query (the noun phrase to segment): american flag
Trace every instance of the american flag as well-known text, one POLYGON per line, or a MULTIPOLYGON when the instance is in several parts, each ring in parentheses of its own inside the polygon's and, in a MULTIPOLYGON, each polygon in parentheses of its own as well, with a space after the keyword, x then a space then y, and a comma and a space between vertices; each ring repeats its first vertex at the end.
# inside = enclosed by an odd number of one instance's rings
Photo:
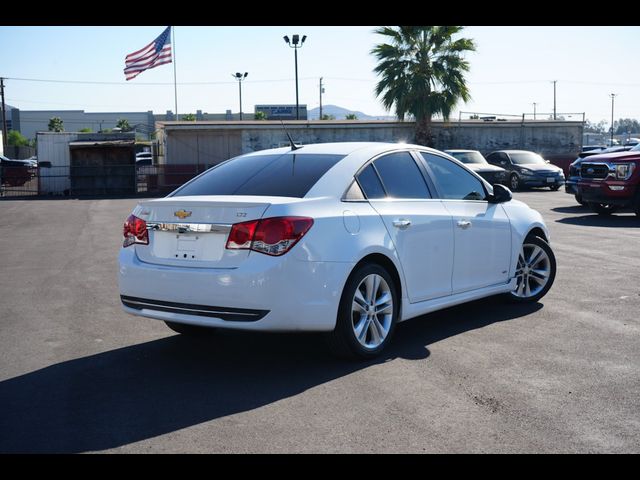
POLYGON ((172 62, 171 47, 171 36, 170 31, 171 27, 167 27, 153 42, 141 49, 126 56, 125 61, 125 67, 124 71, 127 81, 134 78, 142 72, 148 69, 172 62))

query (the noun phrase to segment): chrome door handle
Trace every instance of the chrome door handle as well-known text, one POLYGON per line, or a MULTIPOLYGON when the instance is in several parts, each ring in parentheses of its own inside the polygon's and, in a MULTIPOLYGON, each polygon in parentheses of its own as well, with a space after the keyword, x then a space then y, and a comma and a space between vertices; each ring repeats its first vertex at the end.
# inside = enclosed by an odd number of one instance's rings
POLYGON ((393 221, 393 225, 398 228, 403 230, 407 228, 411 225, 411 221, 406 219, 399 219, 393 221))
POLYGON ((457 225, 459 228, 466 229, 470 227, 472 225, 470 221, 464 220, 459 220, 458 222, 457 220, 457 225))

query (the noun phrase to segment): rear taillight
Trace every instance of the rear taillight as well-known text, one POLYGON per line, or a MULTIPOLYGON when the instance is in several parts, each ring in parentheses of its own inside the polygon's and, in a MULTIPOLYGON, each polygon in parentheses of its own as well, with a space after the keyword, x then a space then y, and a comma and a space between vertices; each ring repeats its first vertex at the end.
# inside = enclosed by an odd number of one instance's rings
POLYGON ((303 237, 313 224, 313 219, 306 217, 275 217, 233 224, 226 246, 227 249, 247 249, 273 256, 280 256, 287 252, 303 237))
POLYGON ((127 247, 135 243, 140 244, 149 245, 149 239, 146 221, 131 214, 126 220, 124 224, 123 231, 124 238, 123 247, 127 247))

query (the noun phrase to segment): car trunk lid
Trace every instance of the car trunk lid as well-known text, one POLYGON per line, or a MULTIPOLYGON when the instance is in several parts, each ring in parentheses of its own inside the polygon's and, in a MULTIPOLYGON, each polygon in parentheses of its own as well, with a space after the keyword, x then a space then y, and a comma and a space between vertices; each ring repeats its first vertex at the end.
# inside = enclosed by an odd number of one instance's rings
POLYGON ((146 221, 149 232, 149 245, 135 244, 137 256, 144 262, 161 265, 200 268, 237 268, 249 254, 249 250, 229 250, 225 248, 229 233, 233 224, 250 220, 260 219, 274 200, 272 197, 214 196, 174 197, 142 202, 134 209, 133 214, 146 221))

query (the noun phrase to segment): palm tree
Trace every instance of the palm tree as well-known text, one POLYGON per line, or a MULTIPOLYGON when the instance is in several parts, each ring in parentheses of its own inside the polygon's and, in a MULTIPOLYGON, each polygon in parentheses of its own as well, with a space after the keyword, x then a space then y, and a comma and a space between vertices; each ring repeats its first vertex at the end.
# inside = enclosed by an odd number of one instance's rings
POLYGON ((381 78, 376 86, 376 94, 389 111, 395 106, 395 113, 401 121, 408 114, 413 116, 416 121, 415 141, 419 144, 433 146, 433 140, 431 130, 431 119, 434 114, 440 114, 447 120, 457 102, 461 99, 466 102, 471 98, 463 74, 469 70, 469 65, 462 55, 467 51, 475 51, 474 41, 466 38, 455 39, 451 38, 463 30, 462 26, 400 26, 398 27, 380 27, 374 32, 388 38, 389 42, 376 45, 370 52, 377 57, 378 63, 374 70, 381 78))

